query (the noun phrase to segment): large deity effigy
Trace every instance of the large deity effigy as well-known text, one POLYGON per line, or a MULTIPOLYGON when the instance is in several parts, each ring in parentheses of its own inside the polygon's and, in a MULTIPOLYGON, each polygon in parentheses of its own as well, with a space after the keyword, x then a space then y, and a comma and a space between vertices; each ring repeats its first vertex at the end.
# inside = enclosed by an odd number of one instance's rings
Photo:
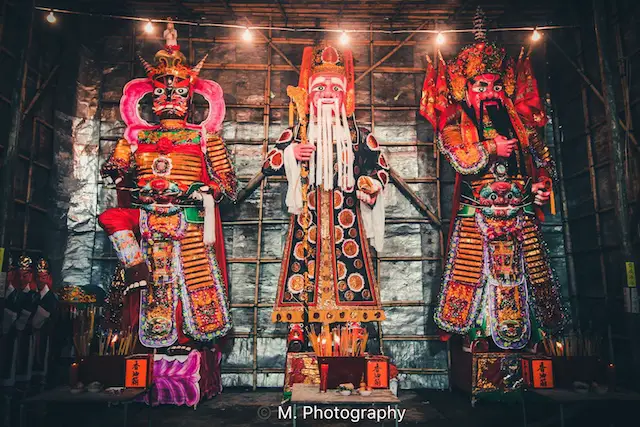
POLYGON ((305 48, 298 87, 289 87, 289 95, 296 104, 298 120, 296 125, 284 130, 264 162, 263 171, 267 176, 285 175, 288 182, 286 205, 292 215, 284 253, 272 321, 290 323, 289 341, 301 339, 303 321, 326 324, 341 323, 379 322, 385 319, 372 263, 369 240, 378 251, 382 250, 384 227, 384 203, 382 191, 389 181, 389 167, 378 143, 369 130, 356 125, 354 112, 355 100, 352 52, 329 46, 305 48))
POLYGON ((561 299, 559 284, 551 268, 539 224, 543 218, 541 208, 551 200, 552 178, 555 173, 555 164, 538 130, 547 122, 528 56, 521 55, 517 63, 507 58, 503 48, 486 39, 486 32, 480 25, 477 29, 475 43, 466 47, 447 65, 440 55, 437 73, 430 61, 421 104, 421 112, 437 130, 437 145, 456 172, 453 218, 441 292, 435 318, 437 325, 445 331, 460 334, 470 334, 472 338, 489 337, 501 349, 522 349, 530 342, 538 341, 540 331, 554 333, 560 330, 567 320, 561 299))
POLYGON ((226 334, 231 327, 227 296, 227 277, 224 244, 218 203, 224 198, 235 199, 237 181, 225 145, 219 134, 225 111, 222 89, 216 82, 198 77, 205 59, 193 67, 187 66, 186 59, 176 42, 175 30, 171 24, 165 33, 167 45, 155 54, 155 66, 141 58, 148 77, 135 79, 126 84, 120 104, 121 115, 127 127, 123 138, 118 141, 112 155, 100 170, 104 178, 113 182, 121 194, 130 194, 130 207, 123 202, 127 197, 119 197, 120 207, 109 209, 100 215, 99 222, 109 235, 120 261, 124 267, 125 295, 124 323, 138 329, 139 340, 145 347, 156 348, 179 346, 186 350, 198 342, 208 342, 226 334), (201 124, 192 124, 186 120, 194 94, 201 94, 208 103, 208 115, 201 124), (147 94, 152 94, 154 115, 160 120, 157 125, 142 120, 139 110, 140 101, 147 94))

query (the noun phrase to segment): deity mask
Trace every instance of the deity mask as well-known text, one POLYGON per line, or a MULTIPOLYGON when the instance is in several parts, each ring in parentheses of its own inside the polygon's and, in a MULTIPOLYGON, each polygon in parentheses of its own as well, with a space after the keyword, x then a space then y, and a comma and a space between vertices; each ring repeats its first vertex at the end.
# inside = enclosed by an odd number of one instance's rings
POLYGON ((186 116, 191 100, 191 89, 189 79, 184 79, 177 76, 169 75, 165 75, 153 79, 154 92, 153 93, 153 112, 161 119, 182 119, 186 116))
POLYGON ((330 73, 320 73, 313 76, 310 83, 309 94, 309 98, 310 106, 313 110, 316 116, 319 109, 323 105, 337 105, 339 112, 345 104, 346 98, 346 78, 338 74, 330 73))
POLYGON ((341 50, 331 46, 307 47, 304 51, 300 77, 298 86, 308 92, 308 107, 315 117, 322 105, 334 106, 333 116, 338 112, 338 116, 343 109, 348 117, 354 112, 355 102, 353 59, 351 51, 347 49, 341 50))
POLYGON ((153 66, 144 60, 140 58, 153 86, 153 112, 161 119, 185 119, 192 99, 193 85, 205 61, 206 57, 193 68, 185 67, 186 59, 177 46, 169 46, 155 54, 155 61, 158 66, 153 66))
POLYGON ((125 85, 120 103, 120 110, 121 116, 126 126, 124 137, 134 150, 138 143, 138 135, 140 131, 161 129, 161 125, 156 125, 147 122, 141 117, 139 105, 144 96, 151 93, 153 98, 153 112, 161 119, 175 119, 184 121, 184 128, 201 131, 201 145, 206 144, 207 134, 217 133, 221 128, 225 113, 225 107, 222 88, 215 81, 200 78, 199 74, 206 60, 206 56, 194 67, 188 67, 184 56, 176 43, 177 32, 171 26, 165 32, 167 36, 167 45, 155 55, 155 66, 140 58, 148 77, 135 79, 125 85), (208 114, 202 122, 197 124, 187 122, 188 111, 194 93, 200 94, 208 104, 208 114))
POLYGON ((496 74, 485 73, 472 78, 467 81, 466 96, 466 101, 468 106, 474 109, 476 113, 476 117, 480 117, 485 112, 485 108, 489 106, 496 107, 498 110, 504 106, 506 97, 505 93, 503 80, 501 76, 496 74))

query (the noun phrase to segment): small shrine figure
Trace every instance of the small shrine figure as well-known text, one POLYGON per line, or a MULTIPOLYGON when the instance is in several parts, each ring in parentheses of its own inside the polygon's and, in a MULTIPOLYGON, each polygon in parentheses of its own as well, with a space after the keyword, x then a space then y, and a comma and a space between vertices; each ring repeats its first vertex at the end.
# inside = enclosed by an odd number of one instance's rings
POLYGON ((27 382, 31 380, 35 341, 31 321, 37 309, 39 299, 39 295, 34 277, 33 262, 29 256, 23 255, 19 257, 18 268, 19 299, 18 304, 19 310, 17 318, 15 322, 16 336, 15 369, 15 382, 27 382))
POLYGON ((178 35, 174 25, 170 19, 167 23, 167 27, 163 33, 163 37, 165 40, 165 44, 166 48, 174 49, 178 47, 177 40, 178 35))
POLYGON ((226 261, 218 203, 224 198, 235 199, 237 182, 225 145, 219 134, 225 111, 222 89, 216 82, 198 77, 206 57, 191 69, 176 42, 177 33, 171 22, 165 31, 166 47, 155 54, 155 66, 140 58, 148 77, 132 80, 125 86, 120 103, 121 116, 127 127, 125 133, 101 171, 104 178, 115 183, 120 194, 131 193, 130 207, 124 197, 119 197, 119 207, 107 210, 99 216, 100 223, 107 232, 124 267, 125 285, 125 327, 137 327, 141 344, 150 348, 165 348, 173 346, 176 352, 188 351, 199 342, 209 342, 226 334, 232 326, 227 299, 226 261), (200 93, 208 103, 208 115, 201 124, 193 124, 186 121, 193 96, 200 93), (145 122, 138 112, 140 100, 149 93, 153 99, 153 111, 160 121, 158 126, 145 122))
POLYGON ((305 47, 298 88, 289 87, 289 94, 297 108, 298 123, 283 132, 263 163, 263 171, 266 176, 285 175, 288 182, 286 204, 292 216, 283 256, 272 321, 290 323, 289 341, 300 339, 303 333, 303 322, 319 323, 378 322, 385 319, 374 272, 368 239, 379 252, 383 249, 384 209, 383 190, 389 180, 389 166, 379 144, 369 130, 357 126, 354 113, 355 101, 353 57, 350 50, 341 50, 331 46, 305 47))
POLYGON ((40 376, 43 385, 48 371, 48 364, 52 340, 53 340, 53 328, 58 306, 58 298, 52 290, 52 278, 49 269, 49 264, 44 258, 40 258, 36 267, 36 282, 39 295, 37 307, 31 322, 35 336, 35 346, 33 366, 33 374, 40 376))
POLYGON ((17 348, 15 323, 20 312, 20 303, 22 295, 19 282, 18 268, 13 259, 10 255, 7 276, 7 283, 4 298, 4 305, 2 321, 2 328, 0 336, 0 386, 12 386, 15 380, 15 361, 17 348))
POLYGON ((440 54, 437 74, 430 60, 421 103, 421 112, 437 130, 437 145, 456 172, 453 218, 441 292, 435 318, 437 325, 447 333, 470 334, 473 338, 490 337, 500 349, 519 349, 539 340, 538 331, 556 332, 561 329, 567 320, 561 297, 559 284, 551 268, 540 228, 540 221, 544 218, 541 207, 553 200, 551 193, 555 165, 538 129, 547 122, 528 57, 521 56, 517 64, 507 59, 503 48, 487 40, 481 18, 476 20, 476 42, 462 50, 454 61, 446 64, 440 54))

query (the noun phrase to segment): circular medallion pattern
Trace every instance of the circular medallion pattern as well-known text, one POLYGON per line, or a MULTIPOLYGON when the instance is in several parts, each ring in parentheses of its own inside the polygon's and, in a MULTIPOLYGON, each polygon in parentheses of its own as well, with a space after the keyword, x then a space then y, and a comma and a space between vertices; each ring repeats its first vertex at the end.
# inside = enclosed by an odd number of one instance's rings
POLYGON ((304 277, 300 274, 294 274, 289 278, 287 287, 289 291, 293 294, 298 294, 303 291, 304 287, 304 277))
POLYGON ((170 175, 172 168, 172 160, 169 158, 164 156, 160 156, 153 160, 152 167, 152 171, 154 175, 164 177, 170 175))
POLYGON ((297 242, 294 248, 294 254, 295 258, 301 261, 304 260, 304 251, 302 242, 297 242))
POLYGON ((308 241, 313 244, 315 244, 317 240, 317 227, 314 225, 310 227, 308 231, 308 241))
POLYGON ((349 277, 347 281, 348 287, 354 292, 359 292, 363 290, 364 288, 364 279, 362 275, 358 273, 354 273, 349 276, 349 277))
POLYGON ((355 240, 350 239, 346 239, 342 246, 342 253, 349 258, 353 258, 357 256, 359 252, 359 248, 357 242, 356 244, 355 240))
POLYGON ((344 262, 340 261, 337 261, 337 276, 339 280, 341 280, 345 278, 347 274, 347 268, 344 262))
POLYGON ((349 228, 354 225, 355 219, 355 217, 354 212, 348 209, 343 209, 338 215, 338 221, 340 225, 341 226, 345 228, 349 228))

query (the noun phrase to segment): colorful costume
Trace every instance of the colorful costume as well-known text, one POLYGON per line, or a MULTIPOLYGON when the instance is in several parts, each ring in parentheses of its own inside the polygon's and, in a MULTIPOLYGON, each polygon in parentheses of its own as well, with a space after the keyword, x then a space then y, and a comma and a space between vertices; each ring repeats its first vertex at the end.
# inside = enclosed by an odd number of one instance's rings
POLYGON ((17 382, 29 382, 32 375, 32 365, 34 354, 35 341, 31 322, 37 309, 39 298, 33 272, 33 262, 30 257, 23 255, 19 258, 17 271, 11 272, 9 287, 6 297, 5 320, 3 326, 4 339, 3 348, 6 344, 2 369, 2 386, 12 386, 17 382))
POLYGON ((48 372, 48 364, 54 324, 58 306, 58 300, 56 294, 51 290, 52 280, 48 263, 45 259, 41 258, 36 267, 36 281, 39 295, 37 307, 31 322, 35 337, 35 345, 33 365, 33 375, 41 375, 43 384, 48 372))
POLYGON ((127 126, 124 138, 118 142, 110 159, 102 168, 103 177, 113 179, 120 190, 119 205, 123 205, 125 189, 131 194, 133 208, 123 207, 109 209, 99 216, 100 223, 110 236, 120 261, 124 264, 129 322, 135 325, 139 316, 139 339, 144 346, 156 348, 170 346, 177 342, 184 345, 191 340, 210 341, 227 333, 231 326, 226 294, 227 282, 224 242, 217 203, 224 197, 234 199, 236 195, 236 179, 225 145, 218 134, 225 112, 222 90, 214 81, 197 78, 205 59, 193 68, 187 67, 185 58, 177 45, 168 45, 155 55, 156 67, 142 60, 149 78, 136 79, 126 84, 120 104, 121 114, 127 126), (208 117, 199 126, 187 123, 186 118, 193 94, 200 93, 209 103, 208 117), (159 126, 144 122, 137 111, 140 100, 150 92, 153 96, 153 111, 160 119, 159 126))
POLYGON ((421 103, 421 112, 436 128, 438 146, 457 173, 449 248, 435 320, 438 326, 448 332, 478 336, 491 336, 496 345, 503 349, 522 349, 538 329, 553 332, 558 331, 567 321, 562 304, 559 285, 550 266, 539 223, 543 217, 538 206, 534 205, 538 192, 550 191, 555 165, 536 128, 544 125, 546 120, 528 58, 520 58, 517 67, 505 59, 505 50, 484 38, 484 31, 479 31, 475 44, 465 48, 453 62, 446 64, 440 55, 437 74, 430 60, 421 103), (500 139, 515 141, 512 152, 506 157, 498 156, 497 143, 500 139))
POLYGON ((263 166, 264 175, 286 175, 288 181, 287 206, 292 215, 284 252, 272 320, 276 322, 298 323, 303 321, 304 304, 308 304, 308 321, 322 323, 383 321, 386 313, 382 310, 367 237, 371 238, 376 250, 381 251, 384 228, 384 208, 382 191, 389 178, 388 165, 374 136, 366 129, 357 127, 354 117, 353 62, 350 50, 340 51, 332 47, 316 48, 307 47, 304 52, 299 87, 288 90, 298 107, 298 125, 285 130, 278 139, 274 148, 268 154, 263 166), (312 144, 316 149, 309 161, 299 162, 294 153, 298 144, 312 144), (337 94, 323 97, 320 93, 329 93, 330 89, 337 94))

